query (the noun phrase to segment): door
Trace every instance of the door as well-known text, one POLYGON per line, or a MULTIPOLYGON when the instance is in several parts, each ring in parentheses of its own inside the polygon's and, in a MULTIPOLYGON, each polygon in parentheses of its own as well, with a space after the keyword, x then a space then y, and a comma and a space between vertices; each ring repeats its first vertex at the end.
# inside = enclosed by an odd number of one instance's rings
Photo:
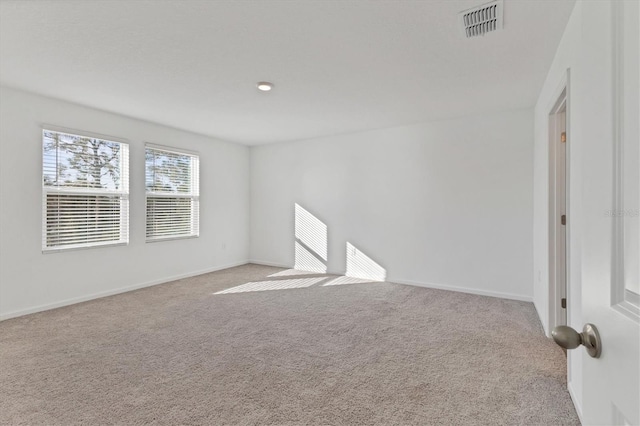
POLYGON ((584 353, 582 358, 583 420, 584 424, 640 424, 640 310, 638 306, 640 289, 638 274, 640 255, 638 251, 640 178, 638 173, 640 160, 638 123, 640 119, 639 94, 640 72, 638 67, 640 7, 637 0, 585 2, 583 10, 583 42, 586 47, 582 60, 582 83, 590 95, 581 98, 582 154, 580 175, 582 179, 581 257, 582 261, 582 319, 598 328, 602 343, 600 358, 593 358, 584 353), (599 23, 606 26, 607 31, 591 31, 589 23, 599 23))

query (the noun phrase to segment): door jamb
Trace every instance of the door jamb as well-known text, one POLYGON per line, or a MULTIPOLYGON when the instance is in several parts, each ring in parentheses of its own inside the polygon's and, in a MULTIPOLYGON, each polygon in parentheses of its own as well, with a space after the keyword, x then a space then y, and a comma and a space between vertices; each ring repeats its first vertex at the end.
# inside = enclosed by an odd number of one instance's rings
POLYGON ((570 244, 571 220, 567 220, 565 231, 565 279, 566 287, 565 296, 567 300, 566 311, 566 324, 564 324, 561 303, 562 289, 557 285, 555 261, 557 243, 556 238, 555 220, 556 214, 555 197, 556 181, 555 177, 556 165, 556 153, 554 147, 557 140, 553 138, 555 126, 554 117, 564 106, 565 112, 565 130, 567 140, 565 162, 565 216, 570 219, 570 165, 571 137, 570 114, 570 72, 568 68, 552 98, 552 103, 547 110, 549 115, 548 124, 549 173, 548 192, 549 196, 548 227, 549 236, 548 243, 549 264, 548 273, 549 287, 548 301, 549 332, 559 325, 567 325, 570 321, 570 317, 572 302, 570 287, 570 244))

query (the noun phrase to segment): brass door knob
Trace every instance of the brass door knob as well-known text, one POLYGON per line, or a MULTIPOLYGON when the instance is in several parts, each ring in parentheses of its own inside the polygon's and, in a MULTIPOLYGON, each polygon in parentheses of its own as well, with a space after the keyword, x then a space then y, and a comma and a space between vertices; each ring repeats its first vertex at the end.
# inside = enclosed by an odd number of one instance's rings
POLYGON ((602 346, 601 340, 597 328, 592 324, 586 324, 583 329, 582 333, 579 333, 571 327, 565 326, 558 326, 553 329, 551 334, 555 342, 560 346, 566 349, 574 349, 581 345, 583 345, 591 357, 598 358, 600 357, 602 346))

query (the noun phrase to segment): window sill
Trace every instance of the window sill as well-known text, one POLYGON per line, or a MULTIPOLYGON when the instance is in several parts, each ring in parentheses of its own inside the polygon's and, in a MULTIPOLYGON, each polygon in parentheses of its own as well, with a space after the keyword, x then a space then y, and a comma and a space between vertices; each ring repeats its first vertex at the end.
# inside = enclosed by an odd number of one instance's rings
POLYGON ((42 254, 49 254, 61 252, 74 251, 101 248, 119 246, 124 246, 128 245, 128 242, 117 241, 119 242, 111 242, 98 244, 94 244, 89 246, 81 245, 74 245, 54 247, 48 247, 42 249, 42 254))
POLYGON ((146 239, 146 243, 152 243, 166 241, 178 240, 187 239, 192 239, 199 238, 199 235, 182 235, 180 236, 176 236, 158 237, 148 238, 146 239))

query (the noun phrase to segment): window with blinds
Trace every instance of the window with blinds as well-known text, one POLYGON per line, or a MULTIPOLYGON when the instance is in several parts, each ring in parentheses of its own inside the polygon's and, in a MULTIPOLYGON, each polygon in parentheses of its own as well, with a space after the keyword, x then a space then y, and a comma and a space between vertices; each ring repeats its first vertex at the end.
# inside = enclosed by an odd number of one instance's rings
POLYGON ((159 240, 199 236, 199 158, 197 154, 154 145, 147 145, 145 150, 146 192, 146 237, 148 242, 159 240))
POLYGON ((128 243, 129 177, 129 151, 126 143, 44 129, 43 134, 43 218, 42 246, 44 252, 68 249, 128 243))

